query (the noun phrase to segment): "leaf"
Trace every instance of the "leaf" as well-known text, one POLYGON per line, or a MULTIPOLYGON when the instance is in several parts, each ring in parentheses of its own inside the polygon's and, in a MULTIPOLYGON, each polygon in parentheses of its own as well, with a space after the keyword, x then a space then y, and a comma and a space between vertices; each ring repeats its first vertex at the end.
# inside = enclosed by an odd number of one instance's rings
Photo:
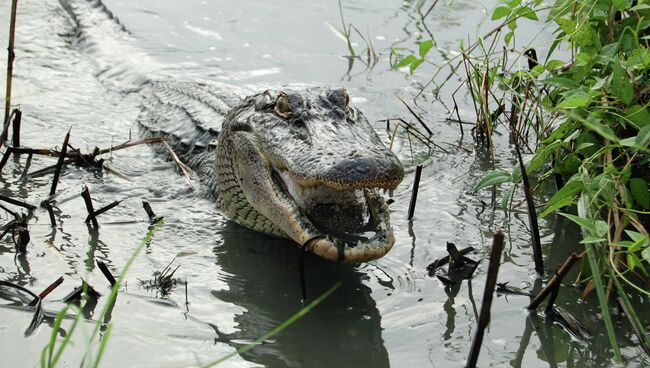
POLYGON ((642 256, 645 261, 650 262, 650 247, 646 247, 641 253, 642 256))
POLYGON ((647 276, 647 272, 639 259, 635 254, 631 253, 627 253, 627 264, 630 270, 632 271, 636 268, 637 268, 641 269, 643 273, 647 276))
POLYGON ((650 9, 650 5, 648 4, 638 4, 628 10, 633 11, 645 10, 650 9))
MULTIPOLYGON (((628 247, 628 251, 631 252, 636 252, 640 250, 648 245, 648 237, 647 235, 643 235, 637 239, 628 247)), ((636 233, 640 235, 642 234, 636 233)))
POLYGON ((412 55, 409 55, 396 64, 394 66, 395 69, 398 69, 406 66, 417 60, 418 60, 416 56, 412 55))
POLYGON ((547 70, 552 72, 566 64, 566 62, 565 61, 557 60, 549 60, 551 61, 547 61, 545 66, 547 70))
POLYGON ((580 226, 587 234, 595 234, 596 232, 596 227, 594 222, 588 219, 574 215, 566 213, 558 213, 561 215, 569 219, 580 226))
POLYGON ((635 142, 636 145, 640 147, 644 147, 650 144, 650 124, 642 128, 637 135, 635 142))
POLYGON ((509 8, 513 9, 518 6, 521 2, 523 0, 512 0, 507 3, 507 4, 509 8))
POLYGON ((504 40, 507 46, 510 42, 514 34, 514 33, 512 30, 505 35, 504 40))
POLYGON ((541 218, 545 218, 549 214, 559 208, 561 208, 574 204, 574 199, 571 197, 567 197, 560 199, 553 204, 553 206, 549 206, 547 205, 546 209, 538 216, 541 218))
POLYGON ((491 19, 492 20, 496 20, 507 16, 511 13, 511 9, 509 7, 505 6, 500 6, 494 9, 491 19))
POLYGON ((490 186, 495 185, 499 185, 503 183, 512 181, 512 177, 507 171, 503 170, 493 170, 485 175, 479 182, 474 190, 477 191, 490 186))
POLYGON ((650 208, 650 196, 648 188, 646 181, 640 178, 632 178, 629 182, 629 186, 632 196, 637 203, 643 208, 650 208))
POLYGON ((630 238, 631 239, 636 242, 642 239, 646 236, 638 232, 630 230, 625 230, 625 232, 630 238))
POLYGON ((633 101, 635 95, 633 86, 632 86, 630 77, 626 72, 621 66, 621 65, 615 62, 614 67, 611 83, 612 92, 622 103, 627 105, 633 101))
POLYGON ((608 230, 608 226, 606 222, 601 220, 596 220, 595 223, 596 235, 600 237, 604 237, 607 234, 608 230))
POLYGON ((561 102, 556 106, 559 108, 564 108, 569 109, 586 106, 590 103, 591 97, 588 93, 582 91, 578 91, 573 93, 568 96, 561 102))
POLYGON ((546 205, 546 209, 540 215, 540 217, 544 217, 553 211, 559 208, 572 204, 574 196, 581 192, 584 186, 584 185, 581 179, 577 179, 575 180, 571 180, 564 185, 561 189, 552 196, 546 205))
POLYGON ((424 58, 429 51, 433 46, 433 40, 427 40, 422 42, 421 42, 419 46, 419 53, 420 57, 424 58))
POLYGON ((579 83, 572 79, 558 76, 554 76, 544 80, 543 83, 548 85, 560 87, 570 90, 579 88, 579 83))
POLYGON ((522 16, 522 17, 536 21, 538 21, 539 20, 534 10, 527 6, 520 8, 517 12, 517 14, 522 16))
POLYGON ((424 59, 418 59, 414 61, 413 61, 410 66, 409 68, 410 74, 413 74, 416 69, 424 62, 424 59))
POLYGON ((613 142, 618 142, 619 140, 610 126, 601 124, 601 123, 594 121, 590 121, 586 119, 582 119, 581 121, 584 126, 589 129, 597 133, 604 138, 609 140, 613 142))
POLYGON ((641 129, 650 125, 650 113, 647 109, 642 106, 638 105, 634 105, 625 109, 624 112, 625 117, 638 129, 641 129))
POLYGON ((606 241, 607 239, 599 237, 587 236, 586 236, 578 243, 583 244, 587 244, 598 243, 606 241))

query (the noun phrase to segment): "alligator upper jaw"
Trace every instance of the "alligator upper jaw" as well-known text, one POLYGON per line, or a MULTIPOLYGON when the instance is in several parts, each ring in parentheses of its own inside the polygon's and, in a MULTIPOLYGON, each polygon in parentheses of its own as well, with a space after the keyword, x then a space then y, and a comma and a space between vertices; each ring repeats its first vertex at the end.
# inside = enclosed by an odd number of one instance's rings
MULTIPOLYGON (((284 190, 300 209, 302 216, 307 217, 305 223, 310 224, 317 230, 317 236, 312 236, 303 245, 305 249, 317 255, 332 261, 351 263, 360 263, 380 258, 390 251, 395 241, 393 231, 390 225, 390 219, 389 210, 385 200, 379 193, 379 188, 359 188, 347 190, 336 190, 323 184, 306 188, 296 183, 288 171, 274 169, 277 174, 275 177, 284 190)), ((313 229, 305 229, 305 233, 313 233, 313 229)))

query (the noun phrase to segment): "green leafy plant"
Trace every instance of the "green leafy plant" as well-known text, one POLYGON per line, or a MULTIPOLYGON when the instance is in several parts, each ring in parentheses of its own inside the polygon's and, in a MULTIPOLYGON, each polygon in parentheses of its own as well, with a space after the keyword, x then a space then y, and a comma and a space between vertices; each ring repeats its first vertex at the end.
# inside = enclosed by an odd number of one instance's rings
MULTIPOLYGON (((447 62, 453 70, 465 70, 468 89, 476 111, 476 125, 473 130, 477 142, 486 144, 493 160, 492 135, 497 128, 507 130, 513 142, 531 153, 525 161, 526 174, 537 177, 536 193, 550 181, 558 189, 547 202, 539 217, 545 217, 557 211, 580 227, 583 235, 582 243, 588 256, 583 258, 583 272, 579 281, 595 290, 601 307, 610 342, 617 360, 621 358, 609 310, 608 295, 615 291, 624 305, 636 330, 644 331, 626 295, 633 293, 650 296, 650 243, 647 229, 650 223, 650 194, 647 189, 650 178, 650 86, 648 82, 650 65, 650 5, 645 1, 615 0, 556 0, 551 7, 539 1, 501 0, 489 17, 499 25, 469 46, 461 41, 459 56, 447 62), (541 57, 529 46, 521 50, 515 45, 521 19, 542 22, 554 32, 546 55, 541 57), (568 213, 573 206, 577 207, 577 215, 568 213)), ((502 208, 508 212, 522 179, 521 169, 517 166, 512 170, 498 168, 486 174, 477 184, 476 190, 498 186, 504 186, 502 208)), ((426 59, 425 51, 419 57, 413 54, 398 57, 394 68, 410 66, 412 74, 426 59)), ((650 345, 650 339, 641 332, 640 342, 650 345)))

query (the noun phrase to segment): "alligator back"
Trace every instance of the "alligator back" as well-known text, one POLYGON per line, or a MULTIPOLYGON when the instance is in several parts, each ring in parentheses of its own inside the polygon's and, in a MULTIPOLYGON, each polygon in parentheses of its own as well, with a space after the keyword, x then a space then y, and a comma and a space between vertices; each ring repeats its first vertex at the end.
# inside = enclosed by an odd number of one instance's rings
POLYGON ((152 82, 142 88, 140 92, 142 100, 142 109, 138 121, 144 137, 163 137, 182 161, 194 171, 201 184, 200 191, 212 197, 216 196, 217 186, 214 173, 215 155, 213 151, 216 147, 218 134, 229 110, 241 101, 239 97, 203 84, 187 82, 152 82))

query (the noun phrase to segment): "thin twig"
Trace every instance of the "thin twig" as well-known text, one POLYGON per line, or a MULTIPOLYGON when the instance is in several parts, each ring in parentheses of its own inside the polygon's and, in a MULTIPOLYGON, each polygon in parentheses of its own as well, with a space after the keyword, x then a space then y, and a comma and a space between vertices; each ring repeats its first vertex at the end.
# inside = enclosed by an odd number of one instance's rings
POLYGON ((93 215, 95 211, 94 210, 90 193, 87 187, 88 186, 84 186, 81 195, 83 197, 89 217, 85 220, 87 221, 90 220, 95 228, 98 228, 98 223, 94 215, 93 215))
POLYGON ((422 165, 418 165, 416 168, 415 176, 413 186, 411 200, 409 205, 408 214, 408 219, 409 221, 413 219, 418 192, 422 169, 422 165))
POLYGON ((38 301, 43 299, 48 295, 55 289, 63 282, 64 278, 65 277, 61 276, 39 294, 38 297, 34 298, 28 305, 29 306, 35 306, 38 302, 38 301))
POLYGON ((475 368, 477 362, 481 347, 485 329, 488 325, 490 321, 490 310, 496 284, 504 242, 504 234, 499 230, 494 236, 487 276, 481 308, 476 333, 471 347, 467 365, 468 368, 475 368))
POLYGON ((534 201, 529 180, 523 160, 520 152, 517 137, 514 140, 515 149, 519 163, 524 189, 524 191, 528 209, 528 214, 531 230, 533 254, 536 272, 541 275, 544 273, 544 269, 540 235, 534 201))
POLYGON ((579 255, 572 253, 557 270, 546 286, 544 287, 527 307, 527 309, 531 310, 535 310, 543 301, 553 290, 556 286, 560 284, 562 280, 571 268, 576 261, 580 260, 583 254, 579 255))
POLYGON ((160 141, 163 145, 168 151, 174 161, 178 166, 183 173, 186 179, 186 181, 189 186, 192 190, 194 190, 194 186, 192 183, 191 175, 190 174, 190 170, 179 158, 173 150, 171 146, 165 141, 160 141))
POLYGON ((50 191, 50 196, 54 196, 58 183, 59 178, 66 154, 67 150, 68 143, 70 136, 70 130, 68 130, 65 137, 61 148, 61 152, 59 158, 57 162, 52 184, 50 191))
MULTIPOLYGON (((5 106, 5 113, 3 121, 4 125, 7 126, 9 121, 9 114, 11 106, 12 76, 13 78, 13 64, 15 56, 14 50, 17 7, 17 0, 12 0, 9 36, 7 67, 6 83, 5 106)), ((6 132, 0 138, 0 149, 6 138, 6 132)))

